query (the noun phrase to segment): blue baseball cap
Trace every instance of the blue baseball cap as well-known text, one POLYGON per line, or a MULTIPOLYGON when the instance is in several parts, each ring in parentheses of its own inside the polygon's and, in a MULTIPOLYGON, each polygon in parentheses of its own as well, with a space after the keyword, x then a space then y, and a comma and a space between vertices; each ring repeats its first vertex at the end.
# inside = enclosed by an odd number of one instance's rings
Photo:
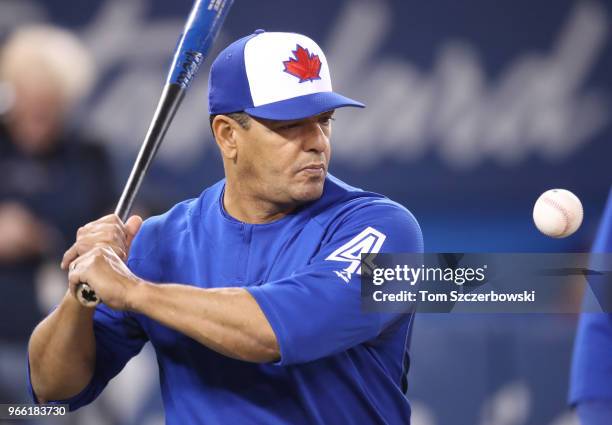
POLYGON ((276 120, 293 120, 305 118, 342 107, 365 107, 362 103, 333 92, 328 64, 323 51, 312 39, 300 34, 257 30, 255 33, 240 39, 230 45, 219 54, 212 65, 209 77, 209 111, 210 115, 244 112, 255 117, 276 120))

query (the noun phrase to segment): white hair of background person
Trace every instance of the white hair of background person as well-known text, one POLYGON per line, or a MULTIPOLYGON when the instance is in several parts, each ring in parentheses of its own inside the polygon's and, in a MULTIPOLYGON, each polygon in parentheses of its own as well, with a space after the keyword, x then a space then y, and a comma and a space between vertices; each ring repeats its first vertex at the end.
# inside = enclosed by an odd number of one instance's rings
POLYGON ((95 64, 92 56, 86 47, 73 33, 54 26, 38 24, 23 26, 15 30, 0 47, 0 83, 3 89, 0 97, 4 97, 4 102, 0 101, 0 113, 11 108, 9 98, 15 94, 11 87, 17 81, 21 81, 25 78, 33 81, 51 84, 58 89, 65 107, 70 108, 88 94, 92 87, 96 77, 95 64))

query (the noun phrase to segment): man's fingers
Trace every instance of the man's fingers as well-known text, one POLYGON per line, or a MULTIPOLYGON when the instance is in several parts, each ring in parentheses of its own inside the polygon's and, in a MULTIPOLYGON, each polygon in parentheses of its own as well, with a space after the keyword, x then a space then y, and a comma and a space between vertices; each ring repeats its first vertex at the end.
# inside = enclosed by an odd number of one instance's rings
POLYGON ((128 236, 126 227, 122 224, 116 223, 98 223, 95 227, 91 227, 88 231, 79 236, 79 238, 91 237, 92 235, 101 238, 113 238, 117 237, 126 242, 128 236))
POLYGON ((70 288, 74 291, 79 283, 88 283, 86 276, 86 270, 91 267, 94 262, 99 259, 98 257, 104 256, 104 252, 113 252, 112 248, 101 245, 95 247, 85 254, 79 257, 71 263, 68 268, 68 280, 70 288))
POLYGON ((74 243, 65 253, 62 259, 61 265, 61 269, 66 270, 71 263, 78 257, 78 252, 77 243, 74 243))
POLYGON ((116 246, 109 246, 107 245, 106 247, 112 250, 121 260, 126 261, 127 259, 127 253, 123 248, 116 246))
POLYGON ((78 284, 83 282, 83 277, 80 269, 79 268, 79 264, 78 259, 70 264, 69 269, 68 280, 70 292, 73 294, 76 292, 76 288, 78 284))
POLYGON ((114 250, 121 259, 126 260, 130 243, 140 227, 143 219, 138 216, 132 216, 125 225, 117 214, 109 214, 78 229, 77 234, 77 241, 66 251, 61 262, 61 267, 64 271, 75 259, 98 246, 108 246, 114 250))
POLYGON ((101 247, 111 249, 120 258, 125 262, 127 259, 127 251, 124 242, 94 242, 89 243, 76 243, 65 253, 61 263, 61 268, 64 270, 68 269, 69 265, 81 256, 96 248, 101 247))
POLYGON ((124 223, 122 222, 118 215, 114 214, 109 214, 99 219, 89 223, 79 228, 77 232, 77 236, 81 236, 79 235, 90 232, 92 228, 96 227, 97 228, 103 225, 114 225, 118 226, 121 231, 126 232, 124 223))
POLYGON ((61 264, 64 270, 70 262, 80 255, 84 254, 95 247, 101 245, 107 245, 115 249, 118 254, 124 257, 128 246, 126 233, 119 228, 118 224, 114 223, 108 223, 104 224, 99 224, 95 231, 91 228, 88 233, 83 232, 77 237, 77 241, 65 254, 61 264))
POLYGON ((119 217, 118 215, 113 213, 105 216, 91 223, 115 223, 119 224, 123 226, 124 225, 122 221, 119 217))

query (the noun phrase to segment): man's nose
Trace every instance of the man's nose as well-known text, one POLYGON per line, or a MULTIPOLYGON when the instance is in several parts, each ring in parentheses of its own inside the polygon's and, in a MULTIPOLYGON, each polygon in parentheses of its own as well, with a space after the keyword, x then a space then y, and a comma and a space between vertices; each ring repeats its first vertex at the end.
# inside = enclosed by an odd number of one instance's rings
POLYGON ((303 138, 304 150, 307 151, 324 152, 329 142, 327 134, 324 131, 321 125, 318 121, 312 121, 303 126, 304 133, 302 136, 303 138))

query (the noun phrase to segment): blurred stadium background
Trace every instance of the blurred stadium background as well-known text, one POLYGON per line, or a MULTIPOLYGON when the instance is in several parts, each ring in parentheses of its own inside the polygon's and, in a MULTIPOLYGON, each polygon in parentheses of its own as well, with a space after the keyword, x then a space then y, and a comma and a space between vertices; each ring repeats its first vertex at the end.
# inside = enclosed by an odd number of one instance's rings
MULTIPOLYGON (((422 224, 427 252, 580 252, 589 250, 612 180, 612 45, 611 41, 612 7, 608 1, 526 0, 495 2, 484 0, 453 1, 352 0, 262 1, 237 1, 216 44, 216 52, 233 40, 258 28, 303 32, 318 40, 327 53, 336 89, 368 104, 367 111, 341 110, 334 125, 332 173, 354 185, 385 194, 408 207, 422 224), (568 188, 581 198, 586 212, 582 229, 566 240, 553 240, 540 235, 531 222, 531 206, 539 194, 552 187, 568 188)), ((470 315, 418 315, 413 337, 409 395, 414 406, 414 425, 568 425, 576 423, 565 402, 576 316, 568 315, 470 315)), ((99 177, 121 190, 156 104, 174 45, 192 2, 188 0, 0 0, 0 41, 22 25, 45 22, 73 30, 92 52, 98 77, 93 91, 71 115, 70 125, 103 142, 110 155, 113 172, 99 177)), ((139 197, 140 209, 150 215, 164 210, 178 200, 197 196, 202 189, 222 177, 222 168, 212 141, 207 118, 207 62, 181 108, 139 197)), ((60 423, 113 424, 163 424, 157 392, 157 368, 151 352, 147 351, 118 377, 95 405, 60 423)), ((0 333, 0 395, 0 402, 20 402, 25 396, 25 364, 16 339, 0 333)), ((16 313, 38 317, 62 295, 62 277, 52 265, 37 273, 36 310, 16 313)), ((0 113, 10 109, 10 90, 0 82, 0 113)), ((12 324, 14 317, 0 311, 0 321, 12 324)), ((4 289, 12 282, 0 282, 4 289)))

